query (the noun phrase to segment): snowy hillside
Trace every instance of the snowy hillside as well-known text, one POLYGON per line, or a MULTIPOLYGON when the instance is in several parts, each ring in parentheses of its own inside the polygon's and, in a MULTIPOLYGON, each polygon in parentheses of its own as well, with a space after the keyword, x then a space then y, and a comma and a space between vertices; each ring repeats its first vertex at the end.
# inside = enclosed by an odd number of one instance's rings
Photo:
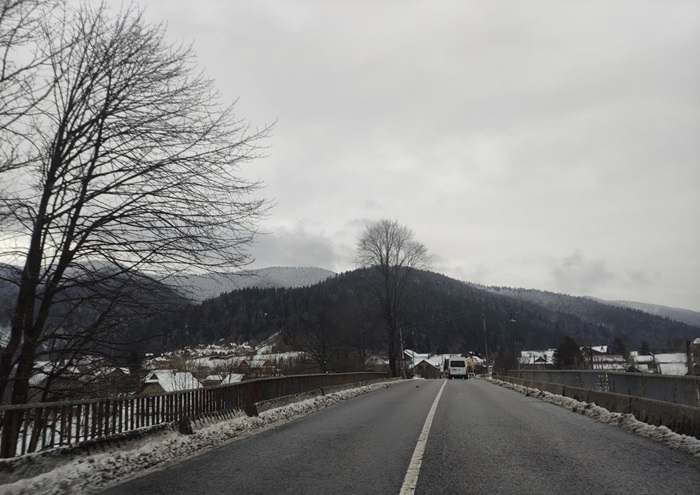
POLYGON ((595 317, 591 318, 594 309, 591 305, 597 303, 612 306, 637 310, 653 315, 683 323, 700 328, 700 313, 690 310, 629 301, 611 301, 585 296, 574 296, 533 289, 529 289, 502 287, 481 287, 489 291, 526 301, 552 310, 572 313, 588 321, 597 321, 595 317))
POLYGON ((320 268, 310 267, 272 267, 262 269, 223 274, 217 273, 199 276, 181 277, 176 280, 175 284, 181 287, 183 295, 196 302, 215 297, 222 293, 247 288, 294 288, 310 286, 321 282, 336 274, 332 271, 320 268))
POLYGON ((700 327, 700 312, 690 310, 659 305, 650 304, 628 301, 606 301, 600 300, 600 302, 617 306, 630 308, 646 312, 647 313, 667 318, 694 326, 700 327))

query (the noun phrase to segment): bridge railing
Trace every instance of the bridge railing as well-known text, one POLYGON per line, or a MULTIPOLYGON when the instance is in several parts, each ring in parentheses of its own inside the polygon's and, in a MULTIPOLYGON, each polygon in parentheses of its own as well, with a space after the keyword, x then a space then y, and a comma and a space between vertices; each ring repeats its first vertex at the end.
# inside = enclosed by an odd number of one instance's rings
POLYGON ((511 370, 506 374, 520 379, 546 383, 554 383, 566 386, 647 398, 677 404, 696 407, 700 407, 700 376, 680 376, 603 371, 604 370, 561 370, 557 371, 541 370, 511 370))
POLYGON ((0 406, 0 457, 4 458, 17 456, 56 446, 74 445, 133 431, 146 427, 188 419, 195 420, 210 416, 232 414, 255 411, 255 404, 259 402, 313 391, 325 388, 378 380, 388 378, 386 373, 362 372, 355 373, 302 375, 258 379, 231 384, 175 392, 100 399, 18 405, 0 406))

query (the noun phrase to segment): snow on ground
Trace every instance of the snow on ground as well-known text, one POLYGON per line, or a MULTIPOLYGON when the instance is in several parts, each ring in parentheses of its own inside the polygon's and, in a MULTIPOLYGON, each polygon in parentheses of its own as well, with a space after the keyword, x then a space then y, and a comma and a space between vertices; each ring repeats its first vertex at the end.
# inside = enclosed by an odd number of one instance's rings
POLYGON ((278 425, 353 397, 398 383, 394 380, 338 391, 262 412, 258 417, 240 417, 204 426, 190 435, 184 435, 172 429, 165 430, 147 437, 143 442, 114 448, 107 451, 77 458, 50 471, 35 477, 0 486, 0 495, 30 495, 85 494, 96 493, 114 485, 143 474, 152 469, 161 468, 237 438, 278 425))
POLYGON ((660 442, 670 447, 687 453, 700 460, 700 439, 676 433, 664 426, 658 426, 647 424, 636 419, 633 414, 611 412, 592 403, 583 402, 570 398, 531 388, 526 387, 495 379, 490 379, 491 382, 541 400, 561 406, 570 410, 593 418, 601 422, 612 425, 616 425, 626 430, 643 437, 660 442))

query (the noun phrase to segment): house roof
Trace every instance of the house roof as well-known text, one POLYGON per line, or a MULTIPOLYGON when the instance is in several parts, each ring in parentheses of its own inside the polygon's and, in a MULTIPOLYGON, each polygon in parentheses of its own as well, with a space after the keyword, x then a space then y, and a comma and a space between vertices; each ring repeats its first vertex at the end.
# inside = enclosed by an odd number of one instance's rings
POLYGON ((432 355, 429 353, 419 353, 412 350, 406 349, 405 348, 404 353, 404 354, 406 358, 415 360, 417 362, 422 359, 426 359, 430 357, 432 355))
POLYGON ((251 368, 258 368, 271 367, 272 363, 267 359, 258 359, 254 358, 254 359, 245 360, 240 362, 238 366, 246 365, 251 368))
POLYGON ((221 382, 222 385, 228 384, 237 383, 242 381, 245 375, 243 374, 235 373, 231 373, 224 377, 222 381, 221 382))
POLYGON ((424 363, 429 366, 433 367, 438 370, 442 369, 438 363, 431 362, 430 360, 425 359, 421 359, 416 365, 416 367, 420 366, 424 363))
POLYGON ((203 387, 200 383, 190 372, 186 372, 174 370, 155 370, 150 372, 149 372, 144 381, 144 384, 159 384, 165 392, 170 392, 194 389, 203 387))

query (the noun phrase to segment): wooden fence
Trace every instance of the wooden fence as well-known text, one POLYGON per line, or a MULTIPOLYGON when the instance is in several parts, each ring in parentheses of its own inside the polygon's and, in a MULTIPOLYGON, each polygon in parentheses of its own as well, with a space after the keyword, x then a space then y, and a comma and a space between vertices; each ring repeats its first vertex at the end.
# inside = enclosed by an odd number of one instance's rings
POLYGON ((78 444, 136 430, 141 428, 188 419, 193 420, 220 414, 244 412, 251 414, 258 402, 312 391, 330 387, 373 381, 388 378, 386 373, 363 372, 355 373, 304 375, 258 379, 232 384, 168 393, 78 401, 0 406, 0 458, 13 457, 52 447, 78 444))

